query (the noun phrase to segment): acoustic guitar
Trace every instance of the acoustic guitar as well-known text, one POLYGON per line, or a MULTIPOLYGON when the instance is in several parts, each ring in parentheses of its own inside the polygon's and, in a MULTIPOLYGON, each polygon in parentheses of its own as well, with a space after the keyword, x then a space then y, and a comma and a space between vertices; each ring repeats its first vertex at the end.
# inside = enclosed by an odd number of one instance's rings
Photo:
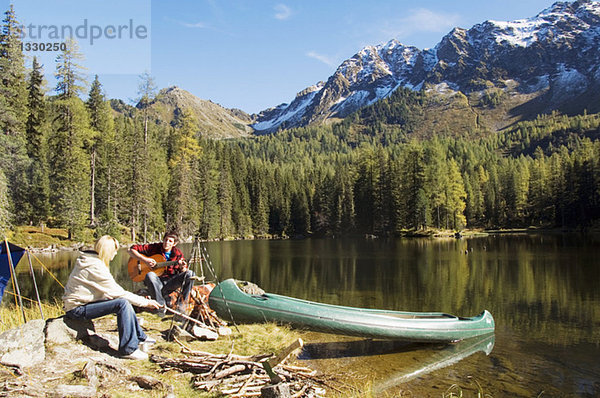
POLYGON ((147 273, 151 271, 155 273, 158 277, 164 273, 164 268, 168 266, 177 264, 179 261, 164 261, 164 256, 161 254, 156 254, 149 257, 155 260, 158 263, 152 268, 144 262, 137 259, 138 258, 131 257, 128 263, 128 270, 130 278, 135 282, 139 282, 143 281, 147 273))

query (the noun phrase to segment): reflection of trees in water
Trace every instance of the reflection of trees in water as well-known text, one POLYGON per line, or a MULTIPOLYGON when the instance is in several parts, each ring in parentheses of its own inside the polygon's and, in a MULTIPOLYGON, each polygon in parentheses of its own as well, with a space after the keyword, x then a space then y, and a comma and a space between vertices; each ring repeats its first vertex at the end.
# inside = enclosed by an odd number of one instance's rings
MULTIPOLYGON (((564 339, 567 333, 572 333, 568 340, 590 339, 600 323, 600 298, 596 286, 600 273, 595 248, 600 242, 598 238, 569 235, 493 235, 488 237, 465 239, 310 239, 304 240, 211 242, 205 243, 220 279, 231 277, 255 282, 269 292, 335 304, 375 308, 417 311, 445 311, 459 315, 472 316, 486 308, 492 312, 498 325, 510 325, 512 329, 524 329, 546 339, 564 339)), ((78 253, 63 253, 47 259, 45 263, 64 284, 78 253)), ((121 250, 111 265, 111 272, 125 288, 135 290, 144 287, 142 283, 132 283, 128 278, 126 265, 128 258, 126 251, 121 250)), ((60 297, 63 289, 49 276, 33 261, 42 297, 60 297)), ((19 265, 19 281, 24 294, 34 298, 27 263, 19 265)), ((192 250, 191 244, 180 244, 188 258, 192 250)), ((207 279, 213 278, 208 272, 207 279)))

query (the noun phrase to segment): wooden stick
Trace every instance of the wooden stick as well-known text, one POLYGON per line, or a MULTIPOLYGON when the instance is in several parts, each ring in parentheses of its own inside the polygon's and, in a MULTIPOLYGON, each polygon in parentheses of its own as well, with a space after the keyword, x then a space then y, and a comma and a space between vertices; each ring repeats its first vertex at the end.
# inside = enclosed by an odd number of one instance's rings
POLYGON ((246 390, 246 389, 252 381, 253 381, 256 374, 254 371, 250 376, 242 385, 239 389, 237 393, 232 396, 235 397, 241 397, 245 394, 246 390))
POLYGON ((35 289, 38 304, 41 315, 42 320, 46 321, 45 320, 43 312, 42 307, 41 301, 37 284, 32 264, 30 252, 31 251, 27 250, 27 255, 29 266, 33 281, 35 289))
POLYGON ((218 367, 225 364, 227 362, 225 361, 221 361, 219 362, 218 362, 213 366, 212 367, 209 371, 201 375, 203 377, 207 377, 211 375, 211 374, 215 372, 218 367))
POLYGON ((246 370, 246 366, 242 365, 236 365, 229 367, 229 368, 216 373, 214 376, 214 379, 222 379, 224 378, 243 371, 246 370))
POLYGON ((180 316, 185 319, 193 322, 197 324, 214 332, 218 332, 215 328, 211 327, 200 321, 194 318, 188 316, 178 311, 172 309, 167 306, 163 307, 168 311, 180 316))
POLYGON ((303 339, 299 338, 279 353, 275 358, 268 360, 269 364, 272 368, 276 366, 282 362, 295 350, 303 347, 303 339))
POLYGON ((299 398, 303 396, 309 387, 309 384, 305 384, 300 391, 292 395, 291 398, 299 398))

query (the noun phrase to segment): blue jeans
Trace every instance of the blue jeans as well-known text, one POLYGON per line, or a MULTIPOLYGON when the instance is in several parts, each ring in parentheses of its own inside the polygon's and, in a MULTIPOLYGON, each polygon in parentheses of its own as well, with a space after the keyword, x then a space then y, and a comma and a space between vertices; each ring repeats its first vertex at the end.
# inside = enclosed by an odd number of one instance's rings
POLYGON ((179 304, 181 309, 183 309, 183 304, 187 303, 193 284, 193 280, 191 278, 196 274, 192 271, 188 270, 175 275, 167 279, 162 279, 153 272, 147 272, 144 282, 149 291, 150 296, 163 306, 165 305, 165 301, 164 297, 181 287, 182 291, 179 304))
POLYGON ((110 314, 117 314, 117 323, 119 338, 119 354, 128 355, 138 348, 139 342, 144 341, 148 338, 140 326, 132 306, 128 301, 122 298, 107 300, 94 302, 79 306, 67 312, 66 316, 73 319, 82 319, 89 320, 101 317, 110 314))

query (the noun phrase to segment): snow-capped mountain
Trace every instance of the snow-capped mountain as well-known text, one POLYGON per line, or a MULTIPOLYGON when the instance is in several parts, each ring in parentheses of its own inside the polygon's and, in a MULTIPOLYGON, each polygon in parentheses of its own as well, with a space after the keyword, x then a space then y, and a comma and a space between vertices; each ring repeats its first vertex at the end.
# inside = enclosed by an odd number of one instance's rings
POLYGON ((403 45, 394 39, 383 45, 365 47, 351 58, 343 62, 326 82, 321 82, 300 92, 290 104, 283 104, 260 113, 252 127, 259 132, 270 132, 282 128, 302 126, 332 118, 344 117, 356 110, 388 96, 399 86, 417 90, 438 85, 468 94, 475 93, 494 87, 507 91, 513 97, 522 95, 521 107, 515 106, 511 113, 526 109, 541 113, 554 109, 585 108, 585 102, 600 95, 600 1, 581 0, 573 2, 558 2, 534 17, 510 22, 486 21, 469 29, 455 28, 432 49, 423 50, 403 45), (528 107, 522 106, 527 101, 528 107))

